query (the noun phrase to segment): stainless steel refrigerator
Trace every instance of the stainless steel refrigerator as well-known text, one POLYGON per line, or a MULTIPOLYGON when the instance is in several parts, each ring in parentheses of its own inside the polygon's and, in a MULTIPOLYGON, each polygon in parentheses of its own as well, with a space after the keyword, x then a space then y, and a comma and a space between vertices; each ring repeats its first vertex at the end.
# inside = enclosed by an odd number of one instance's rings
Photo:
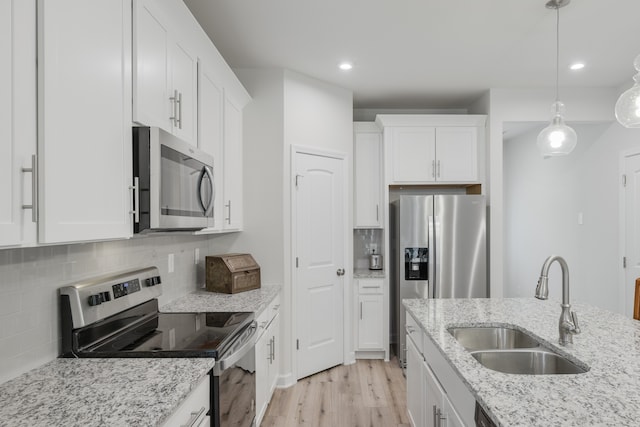
POLYGON ((392 328, 396 333, 394 350, 402 367, 406 365, 405 309, 402 305, 402 299, 413 298, 475 298, 488 296, 486 230, 486 207, 484 195, 401 195, 391 206, 391 235, 392 255, 394 259, 391 272, 395 291, 392 300, 392 317, 395 321, 392 328))

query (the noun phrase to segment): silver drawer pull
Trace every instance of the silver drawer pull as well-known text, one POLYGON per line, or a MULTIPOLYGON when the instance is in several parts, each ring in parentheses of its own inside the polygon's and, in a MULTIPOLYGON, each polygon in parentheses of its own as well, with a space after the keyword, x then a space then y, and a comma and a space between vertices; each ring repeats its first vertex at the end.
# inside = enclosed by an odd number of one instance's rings
POLYGON ((372 285, 370 286, 362 286, 362 288, 369 289, 375 288, 376 289, 377 289, 381 287, 376 285, 372 285))
POLYGON ((206 411, 206 407, 202 407, 198 412, 191 412, 191 416, 187 423, 182 426, 183 427, 192 427, 196 425, 196 423, 201 417, 204 411, 206 411))

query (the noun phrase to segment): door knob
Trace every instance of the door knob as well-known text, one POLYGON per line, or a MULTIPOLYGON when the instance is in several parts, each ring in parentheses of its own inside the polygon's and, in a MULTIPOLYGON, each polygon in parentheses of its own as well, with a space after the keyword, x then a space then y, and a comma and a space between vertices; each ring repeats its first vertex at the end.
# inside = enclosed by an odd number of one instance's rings
POLYGON ((345 274, 345 270, 341 268, 337 270, 337 275, 339 276, 343 276, 345 274))

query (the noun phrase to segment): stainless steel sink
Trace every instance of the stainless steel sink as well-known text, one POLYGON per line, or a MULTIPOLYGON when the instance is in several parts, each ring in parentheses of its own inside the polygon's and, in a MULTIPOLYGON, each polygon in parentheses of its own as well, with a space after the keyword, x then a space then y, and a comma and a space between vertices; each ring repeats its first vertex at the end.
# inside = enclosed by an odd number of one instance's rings
POLYGON ((589 371, 573 363, 564 357, 545 349, 540 350, 498 351, 476 351, 471 353, 474 358, 484 366, 490 369, 504 373, 515 374, 544 375, 547 374, 577 374, 589 371))
POLYGON ((487 368, 504 373, 515 374, 541 375, 552 374, 577 374, 587 372, 589 368, 578 365, 544 345, 535 337, 515 328, 507 326, 476 326, 472 327, 454 327, 447 329, 471 354, 478 362, 487 368))
POLYGON ((532 337, 517 329, 504 326, 498 327, 456 327, 447 329, 468 351, 498 349, 531 348, 538 347, 540 344, 532 337))

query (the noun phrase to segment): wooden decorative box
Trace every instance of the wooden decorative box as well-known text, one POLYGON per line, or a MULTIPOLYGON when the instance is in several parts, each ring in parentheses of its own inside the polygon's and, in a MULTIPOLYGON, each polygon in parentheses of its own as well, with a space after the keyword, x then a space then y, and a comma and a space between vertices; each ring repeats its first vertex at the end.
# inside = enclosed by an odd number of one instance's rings
POLYGON ((221 255, 206 256, 206 291, 232 294, 257 289, 261 287, 260 272, 260 267, 250 254, 225 254, 221 255))

